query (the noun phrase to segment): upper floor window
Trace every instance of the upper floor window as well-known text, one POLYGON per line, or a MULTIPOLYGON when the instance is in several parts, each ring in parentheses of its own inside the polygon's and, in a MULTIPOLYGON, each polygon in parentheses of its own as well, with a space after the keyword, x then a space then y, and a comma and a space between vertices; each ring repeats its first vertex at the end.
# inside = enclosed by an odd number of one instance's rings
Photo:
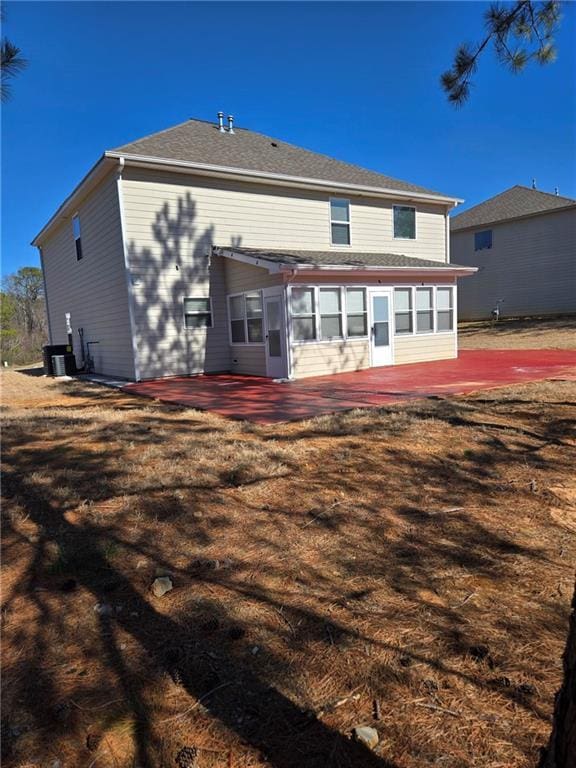
POLYGON ((492 249, 492 230, 485 230, 474 233, 474 249, 475 251, 487 249, 492 249))
POLYGON ((332 198, 330 204, 331 243, 334 245, 350 245, 351 241, 350 232, 350 204, 348 199, 332 198))
POLYGON ((80 220, 78 215, 75 215, 72 220, 72 225, 73 233, 75 244, 76 257, 78 261, 83 258, 81 238, 81 233, 80 220))
POLYGON ((401 239, 415 239, 416 235, 416 224, 415 219, 416 211, 415 207, 394 205, 393 210, 394 238, 401 239))
POLYGON ((210 298, 184 298, 184 319, 185 327, 194 329, 201 328, 208 328, 212 327, 212 307, 210 298))
POLYGON ((232 343, 263 343, 263 303, 261 290, 252 292, 229 296, 230 335, 232 343))

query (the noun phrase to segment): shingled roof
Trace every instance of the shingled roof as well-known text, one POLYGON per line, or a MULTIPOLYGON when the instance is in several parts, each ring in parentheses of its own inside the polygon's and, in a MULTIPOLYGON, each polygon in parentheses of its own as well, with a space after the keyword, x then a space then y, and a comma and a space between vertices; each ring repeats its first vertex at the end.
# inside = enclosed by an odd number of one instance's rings
POLYGON ((339 251, 316 251, 285 249, 279 250, 257 249, 233 246, 235 247, 216 247, 215 251, 218 255, 243 256, 255 261, 290 267, 330 267, 335 268, 340 267, 361 269, 366 268, 399 269, 435 269, 446 270, 471 269, 456 264, 436 261, 397 254, 339 251))
POLYGON ((202 164, 308 179, 430 195, 451 199, 455 198, 345 162, 288 143, 247 129, 234 127, 234 134, 220 132, 216 124, 196 119, 191 119, 186 122, 113 149, 109 153, 202 164))
POLYGON ((544 192, 519 185, 517 185, 481 203, 458 215, 450 218, 451 232, 494 224, 499 222, 552 211, 576 205, 576 200, 544 192))

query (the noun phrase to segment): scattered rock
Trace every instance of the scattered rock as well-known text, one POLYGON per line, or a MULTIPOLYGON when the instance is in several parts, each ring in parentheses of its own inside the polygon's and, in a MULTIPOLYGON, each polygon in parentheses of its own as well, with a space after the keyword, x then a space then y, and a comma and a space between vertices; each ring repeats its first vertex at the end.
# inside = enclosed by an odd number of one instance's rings
POLYGON ((198 749, 194 747, 184 747, 176 754, 176 765, 180 768, 196 768, 198 764, 198 749))
POLYGON ((374 749, 377 745, 379 741, 378 732, 374 728, 367 726, 358 726, 353 729, 353 735, 355 740, 363 744, 370 749, 374 749))
POLYGON ((151 588, 153 593, 156 597, 161 597, 165 594, 173 589, 173 585, 172 580, 169 576, 162 576, 156 578, 153 583, 151 588))
POLYGON ((260 651, 260 650, 259 646, 253 646, 251 650, 252 655, 257 655, 260 651))
POLYGON ((94 607, 94 612, 101 616, 108 616, 112 615, 114 611, 113 607, 109 604, 105 603, 97 603, 94 607))

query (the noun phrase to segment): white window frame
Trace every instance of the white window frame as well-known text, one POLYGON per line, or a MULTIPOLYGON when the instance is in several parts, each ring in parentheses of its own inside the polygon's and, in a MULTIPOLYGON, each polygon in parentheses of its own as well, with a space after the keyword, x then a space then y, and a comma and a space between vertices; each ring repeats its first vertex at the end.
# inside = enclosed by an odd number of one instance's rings
POLYGON ((264 314, 264 297, 262 289, 254 289, 254 290, 239 292, 227 295, 227 309, 228 331, 229 342, 231 346, 237 346, 244 347, 248 346, 255 347, 263 347, 265 343, 265 336, 266 332, 264 314), (262 308, 262 328, 263 340, 260 342, 253 342, 249 341, 248 330, 248 319, 246 305, 246 294, 260 293, 262 308), (231 298, 242 297, 244 313, 243 318, 235 318, 235 320, 243 319, 244 323, 244 328, 245 342, 232 341, 232 331, 231 298))
POLYGON ((409 242, 417 240, 418 231, 417 228, 417 210, 416 206, 407 205, 401 204, 394 204, 392 207, 392 227, 393 239, 398 240, 408 241, 409 242), (394 213, 396 208, 406 208, 414 210, 414 238, 396 236, 395 231, 395 217, 394 213))
POLYGON ((185 296, 182 301, 183 316, 182 319, 184 330, 190 332, 196 332, 208 329, 214 327, 214 319, 212 299, 210 296, 201 296, 196 295, 192 296, 185 296), (186 325, 186 315, 204 315, 208 312, 199 310, 191 311, 186 311, 186 300, 201 300, 205 301, 208 300, 209 304, 210 323, 208 325, 195 327, 190 327, 186 325))
POLYGON ((413 336, 448 335, 456 333, 457 327, 457 287, 455 283, 440 283, 438 284, 414 284, 410 285, 402 284, 395 284, 393 289, 410 289, 412 292, 412 331, 404 333, 396 334, 395 314, 396 310, 394 304, 394 335, 400 338, 405 338, 413 336), (433 330, 429 331, 417 331, 416 290, 419 288, 432 288, 432 294, 433 330), (445 331, 439 331, 437 325, 437 290, 447 288, 452 290, 452 308, 453 316, 452 321, 453 329, 445 331))
POLYGON ((419 286, 415 286, 414 291, 414 301, 413 305, 414 309, 414 330, 416 335, 428 336, 436 333, 436 306, 435 285, 421 285, 419 286), (429 310, 417 310, 416 299, 418 290, 429 290, 431 295, 431 305, 429 310), (418 331, 417 327, 418 311, 425 312, 432 312, 432 329, 425 331, 418 331))
POLYGON ((415 300, 414 287, 407 285, 393 285, 393 304, 394 326, 394 336, 403 337, 408 337, 414 335, 415 327, 414 304, 415 300), (409 291, 410 297, 410 306, 409 310, 398 310, 396 306, 396 291, 398 290, 409 291), (396 327, 396 314, 399 313, 405 315, 410 314, 411 325, 411 329, 408 331, 397 332, 396 327))
MULTIPOLYGON (((318 286, 305 284, 295 284, 289 286, 288 305, 289 330, 291 343, 295 345, 310 344, 315 344, 320 343, 319 312, 319 307, 318 286), (311 289, 313 292, 314 312, 310 314, 295 315, 292 311, 292 293, 293 289, 311 289), (301 317, 314 317, 316 338, 307 340, 305 339, 295 339, 293 331, 293 319, 297 319, 301 317)), ((334 287, 332 286, 321 286, 324 287, 334 287)))
POLYGON ((338 248, 352 248, 352 238, 351 231, 352 227, 351 218, 351 203, 350 199, 341 197, 333 197, 335 196, 329 198, 329 240, 331 247, 338 248), (342 224, 348 224, 349 244, 342 244, 334 243, 332 239, 332 224, 344 225, 342 224), (335 201, 346 202, 348 207, 348 221, 346 222, 332 219, 332 202, 335 201))
POLYGON ((82 226, 80 217, 77 211, 72 217, 72 232, 74 241, 76 260, 78 262, 83 260, 84 256, 82 238, 82 226), (75 228, 75 223, 78 222, 78 229, 79 233, 76 237, 75 228), (78 244, 79 242, 80 253, 80 257, 78 254, 78 244))
POLYGON ((317 305, 317 327, 319 339, 321 341, 332 341, 336 342, 345 340, 347 328, 344 327, 344 315, 343 311, 344 307, 343 294, 342 286, 335 286, 321 285, 317 287, 317 294, 318 298, 317 305), (320 306, 320 296, 322 291, 328 291, 338 291, 339 297, 339 303, 340 309, 338 313, 322 313, 320 306), (341 335, 330 337, 326 339, 322 339, 322 316, 327 317, 335 317, 339 316, 340 320, 341 335))
MULTIPOLYGON (((344 300, 343 307, 343 311, 345 323, 344 330, 344 339, 352 341, 369 339, 369 300, 368 287, 363 285, 347 285, 343 287, 344 300), (358 336, 349 336, 348 333, 348 288, 353 289, 360 289, 364 290, 365 304, 365 309, 363 313, 366 318, 366 334, 358 336)), ((351 314, 357 315, 360 313, 352 313, 351 314)))

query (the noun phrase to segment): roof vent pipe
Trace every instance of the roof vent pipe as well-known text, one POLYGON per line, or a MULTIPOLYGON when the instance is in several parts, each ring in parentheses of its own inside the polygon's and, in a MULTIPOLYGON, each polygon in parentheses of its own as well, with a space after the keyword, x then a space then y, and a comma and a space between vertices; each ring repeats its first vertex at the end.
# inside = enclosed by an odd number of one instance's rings
POLYGON ((224 123, 223 125, 224 113, 220 110, 217 114, 218 118, 219 130, 221 132, 225 132, 224 123))
POLYGON ((559 189, 556 185, 555 190, 555 195, 558 196, 559 196, 559 189))
POLYGON ((536 180, 534 177, 532 180, 532 189, 535 190, 536 190, 536 180))
POLYGON ((233 124, 234 118, 232 115, 228 115, 228 131, 230 134, 234 134, 233 124))

